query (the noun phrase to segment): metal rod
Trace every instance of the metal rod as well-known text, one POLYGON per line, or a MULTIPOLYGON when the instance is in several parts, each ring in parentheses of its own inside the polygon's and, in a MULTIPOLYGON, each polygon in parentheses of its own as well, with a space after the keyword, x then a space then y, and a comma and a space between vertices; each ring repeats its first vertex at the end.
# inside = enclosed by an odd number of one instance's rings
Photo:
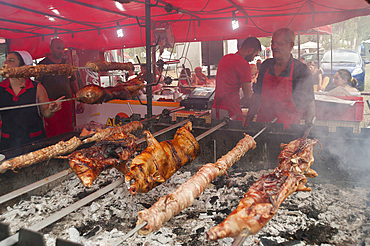
POLYGON ((117 242, 112 246, 117 246, 119 245, 133 235, 138 231, 147 225, 147 221, 145 221, 135 227, 134 229, 130 231, 126 234, 117 242))
MULTIPOLYGON (((215 126, 211 128, 205 132, 197 136, 196 139, 198 141, 202 139, 215 131, 219 129, 227 124, 228 124, 229 118, 225 118, 222 122, 215 126)), ((233 120, 239 117, 241 115, 239 114, 235 115, 231 118, 231 120, 233 120)))
POLYGON ((175 108, 171 110, 166 111, 168 112, 163 112, 157 115, 153 116, 149 118, 147 118, 139 122, 144 123, 146 121, 148 121, 156 118, 160 116, 168 113, 169 114, 185 109, 185 106, 183 106, 181 107, 175 108))
MULTIPOLYGON (((41 221, 40 222, 33 225, 28 228, 27 229, 35 231, 38 231, 46 227, 55 222, 74 211, 87 204, 99 197, 109 192, 120 185, 124 182, 124 178, 120 178, 112 183, 80 200, 73 204, 55 213, 41 221)), ((12 236, 7 238, 0 242, 0 245, 3 246, 13 245, 18 242, 18 233, 17 233, 12 236)))
MULTIPOLYGON (((266 131, 267 125, 262 129, 258 132, 258 133, 254 135, 253 139, 257 138, 262 132, 264 132, 265 129, 266 131)), ((269 123, 275 123, 277 120, 277 118, 274 119, 274 120, 269 123)))
POLYGON ((250 234, 250 231, 246 228, 244 228, 238 236, 237 236, 232 244, 232 246, 238 246, 243 245, 243 244, 246 239, 250 234))
POLYGON ((80 98, 71 98, 59 100, 46 102, 41 103, 37 103, 22 105, 14 106, 4 107, 0 108, 0 111, 10 110, 13 109, 17 109, 22 108, 35 106, 42 105, 50 104, 54 103, 67 101, 78 100, 82 98, 83 97, 78 97, 80 98))
POLYGON ((132 115, 133 113, 134 115, 134 112, 132 108, 130 103, 129 102, 128 100, 127 103, 127 104, 132 115))
POLYGON ((31 184, 11 192, 0 197, 0 204, 2 204, 26 193, 42 186, 49 183, 59 179, 73 172, 70 168, 61 172, 55 174, 43 179, 31 184))

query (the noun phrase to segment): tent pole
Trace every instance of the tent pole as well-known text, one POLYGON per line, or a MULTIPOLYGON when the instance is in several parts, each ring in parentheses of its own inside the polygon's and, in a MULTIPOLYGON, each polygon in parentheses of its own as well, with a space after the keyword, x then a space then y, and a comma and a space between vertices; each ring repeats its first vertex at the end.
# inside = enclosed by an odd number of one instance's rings
POLYGON ((333 71, 333 36, 331 33, 331 71, 330 76, 331 74, 330 79, 334 78, 333 77, 332 75, 333 71))
POLYGON ((300 46, 300 42, 301 44, 300 39, 300 31, 298 31, 298 60, 300 60, 300 55, 301 57, 300 51, 301 53, 300 46))
POLYGON ((320 69, 320 64, 319 49, 320 48, 319 41, 319 37, 320 39, 319 34, 319 30, 317 30, 317 59, 318 63, 317 64, 317 68, 320 69))
MULTIPOLYGON (((152 84, 153 80, 152 81, 151 60, 151 11, 150 0, 145 0, 145 19, 146 39, 146 68, 147 72, 146 77, 147 83, 148 85, 152 84)), ((151 85, 146 87, 147 99, 147 116, 145 116, 149 118, 152 117, 152 89, 151 85)))

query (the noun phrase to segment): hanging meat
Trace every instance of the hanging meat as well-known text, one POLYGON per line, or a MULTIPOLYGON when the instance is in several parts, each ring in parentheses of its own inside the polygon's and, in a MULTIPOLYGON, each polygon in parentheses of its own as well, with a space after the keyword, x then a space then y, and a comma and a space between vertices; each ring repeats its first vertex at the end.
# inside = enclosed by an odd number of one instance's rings
POLYGON ((133 79, 124 84, 120 84, 116 86, 103 88, 96 85, 91 84, 84 87, 75 93, 78 100, 84 103, 91 104, 99 104, 110 101, 115 99, 124 100, 129 100, 133 98, 138 95, 140 90, 141 90, 146 86, 143 82, 141 77, 137 77, 133 79))
POLYGON ((138 138, 129 133, 121 132, 109 137, 94 144, 92 147, 76 151, 69 156, 69 164, 72 169, 77 175, 82 182, 84 186, 90 188, 94 180, 97 178, 98 174, 104 170, 115 167, 124 174, 127 173, 128 169, 126 164, 131 158, 137 148, 137 144, 135 142, 138 138))
POLYGON ((86 67, 95 72, 100 72, 114 70, 124 70, 128 71, 129 69, 133 67, 133 65, 131 62, 125 63, 110 62, 104 61, 90 61, 86 63, 86 67))
POLYGON ((227 237, 236 237, 243 231, 247 231, 247 234, 254 234, 260 231, 265 224, 275 215, 282 202, 291 194, 297 191, 311 191, 311 188, 305 186, 308 177, 316 177, 318 174, 309 167, 314 163, 313 148, 317 141, 305 138, 301 138, 291 142, 286 145, 282 145, 283 149, 279 157, 279 166, 271 173, 262 177, 253 184, 241 200, 238 206, 221 224, 210 229, 207 233, 207 237, 211 240, 215 240, 227 237))
POLYGON ((34 66, 28 66, 14 67, 10 67, 9 68, 7 64, 4 64, 2 68, 0 70, 0 74, 2 77, 11 78, 20 78, 37 77, 47 75, 64 75, 71 76, 76 72, 77 68, 68 63, 66 64, 53 64, 47 65, 41 64, 34 66))
POLYGON ((165 141, 159 143, 152 135, 149 131, 144 131, 144 135, 149 146, 139 155, 134 158, 131 163, 129 172, 126 174, 125 181, 130 186, 129 191, 134 196, 137 192, 141 193, 145 193, 167 180, 178 170, 184 165, 194 160, 198 155, 200 151, 199 144, 191 133, 193 123, 189 122, 186 125, 178 129, 173 140, 165 141))
POLYGON ((192 205, 195 199, 205 190, 207 186, 216 176, 220 176, 224 174, 228 168, 232 166, 236 162, 249 150, 255 148, 256 144, 253 138, 246 134, 245 137, 239 141, 235 147, 225 155, 219 159, 218 159, 216 163, 210 163, 203 165, 193 177, 183 184, 171 194, 162 197, 148 209, 145 209, 139 212, 137 224, 138 225, 146 221, 147 225, 137 232, 141 235, 146 235, 155 230, 157 230, 166 222, 186 208, 192 205))

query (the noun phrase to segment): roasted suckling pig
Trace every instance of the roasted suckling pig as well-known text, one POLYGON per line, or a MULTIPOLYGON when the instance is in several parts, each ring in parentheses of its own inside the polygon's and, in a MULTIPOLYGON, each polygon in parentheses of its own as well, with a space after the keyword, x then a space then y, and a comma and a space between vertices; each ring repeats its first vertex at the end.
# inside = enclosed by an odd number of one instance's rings
POLYGON ((207 186, 216 176, 220 176, 224 174, 228 168, 232 166, 237 161, 250 149, 255 149, 256 144, 252 137, 248 135, 241 139, 235 147, 225 155, 219 159, 214 164, 210 163, 203 165, 193 177, 179 187, 177 190, 170 194, 162 197, 152 206, 148 209, 145 209, 139 212, 137 224, 138 225, 146 221, 147 225, 137 232, 141 235, 146 235, 155 230, 157 230, 166 222, 186 208, 192 205, 195 199, 205 190, 207 186))
POLYGON ((102 61, 90 61, 86 63, 86 67, 87 67, 93 71, 96 72, 100 72, 114 70, 124 70, 128 71, 133 65, 131 62, 125 63, 110 62, 102 61))
POLYGON ((298 191, 311 191, 311 188, 305 186, 308 177, 313 177, 318 176, 316 172, 310 168, 314 160, 313 153, 313 148, 317 141, 305 138, 301 138, 291 142, 286 145, 282 145, 283 149, 279 157, 279 166, 270 174, 263 176, 252 185, 241 200, 238 206, 221 224, 210 229, 207 233, 209 240, 215 240, 226 237, 236 237, 244 230, 248 231, 250 235, 260 231, 265 224, 275 215, 282 202, 292 193, 298 191))
POLYGON ((99 173, 106 169, 114 167, 116 168, 124 174, 128 171, 126 163, 130 160, 137 148, 137 144, 135 142, 138 138, 129 133, 121 132, 95 143, 92 147, 76 151, 68 156, 70 166, 82 182, 85 187, 91 187, 92 183, 97 177, 99 173))
POLYGON ((18 78, 37 77, 47 75, 63 75, 72 76, 77 69, 77 68, 68 63, 66 64, 53 64, 47 65, 41 64, 34 66, 30 66, 12 67, 8 67, 6 63, 0 70, 0 75, 4 77, 11 78, 18 78))
POLYGON ((137 192, 141 193, 145 193, 149 191, 153 188, 169 179, 172 175, 184 165, 194 160, 198 155, 200 151, 199 144, 191 133, 192 127, 191 121, 186 124, 186 125, 178 129, 173 140, 165 141, 159 143, 152 135, 149 131, 144 131, 144 133, 148 146, 142 153, 134 158, 131 163, 129 172, 125 176, 126 183, 130 186, 129 190, 134 196, 137 192))
POLYGON ((146 85, 142 82, 141 78, 138 77, 131 80, 124 84, 120 84, 116 86, 112 87, 107 87, 103 88, 96 85, 91 84, 84 87, 75 93, 78 100, 84 103, 91 104, 99 104, 110 101, 116 99, 125 100, 129 100, 133 98, 138 95, 139 91, 143 89, 146 85))
POLYGON ((27 154, 16 157, 10 160, 5 161, 1 163, 0 168, 0 173, 4 173, 6 171, 10 169, 14 170, 23 168, 31 165, 38 162, 44 161, 57 156, 72 152, 79 146, 83 143, 81 141, 78 137, 74 137, 67 141, 61 141, 54 145, 35 151, 31 152, 27 154))

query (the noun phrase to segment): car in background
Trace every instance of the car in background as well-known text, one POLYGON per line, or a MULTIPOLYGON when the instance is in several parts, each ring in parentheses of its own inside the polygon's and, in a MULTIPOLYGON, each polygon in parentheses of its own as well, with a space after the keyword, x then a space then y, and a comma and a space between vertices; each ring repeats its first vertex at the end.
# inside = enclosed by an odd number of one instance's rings
POLYGON ((351 72, 352 76, 357 79, 358 83, 356 87, 358 90, 362 91, 364 90, 365 70, 365 65, 361 56, 358 51, 355 50, 345 49, 332 50, 333 55, 332 64, 332 72, 331 69, 331 51, 326 51, 321 61, 321 68, 323 72, 323 79, 327 76, 331 79, 329 83, 326 90, 334 88, 334 83, 333 85, 332 79, 337 71, 341 69, 346 69, 351 72))
MULTIPOLYGON (((301 55, 300 57, 305 59, 306 64, 309 61, 314 61, 317 66, 318 63, 317 54, 316 52, 314 53, 306 53, 301 55)), ((325 53, 319 53, 319 58, 320 62, 322 58, 324 54, 325 53)))

